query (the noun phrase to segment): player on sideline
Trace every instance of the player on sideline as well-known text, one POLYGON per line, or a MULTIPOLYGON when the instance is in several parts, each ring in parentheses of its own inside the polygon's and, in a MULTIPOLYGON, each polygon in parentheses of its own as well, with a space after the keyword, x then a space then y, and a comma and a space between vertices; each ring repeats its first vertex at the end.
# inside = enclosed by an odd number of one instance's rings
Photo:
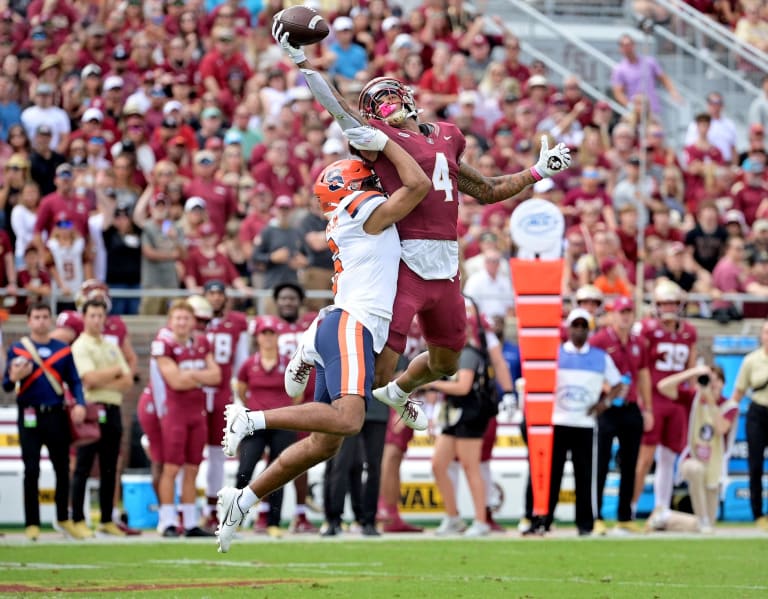
MULTIPOLYGON (((561 143, 550 150, 546 136, 542 136, 539 160, 533 167, 517 173, 488 178, 460 160, 466 142, 459 128, 448 122, 420 123, 416 104, 410 89, 396 79, 382 77, 371 80, 360 92, 357 115, 343 98, 307 60, 304 51, 291 45, 281 23, 276 20, 273 26, 273 37, 302 72, 314 96, 338 122, 342 129, 355 131, 354 135, 368 135, 367 130, 354 128, 365 122, 384 133, 413 156, 432 184, 426 197, 397 227, 401 239, 402 255, 399 267, 398 286, 387 345, 376 361, 376 385, 387 385, 373 391, 374 397, 396 409, 403 406, 411 392, 421 385, 456 372, 460 353, 466 341, 466 318, 460 286, 457 226, 458 216, 458 192, 472 196, 483 204, 496 203, 514 196, 537 181, 567 169, 571 161, 569 149, 561 143), (404 349, 408 330, 416 313, 428 345, 427 351, 412 361, 405 372, 388 384, 404 349)), ((384 191, 391 194, 400 185, 398 174, 387 156, 375 151, 362 151, 363 158, 371 162, 381 180, 384 191)), ((404 417, 405 423, 412 427, 413 422, 404 417)))
POLYGON ((696 346, 697 332, 693 325, 684 321, 685 295, 682 289, 672 281, 662 279, 656 284, 653 294, 656 315, 640 322, 638 337, 646 340, 648 365, 651 379, 652 424, 642 439, 637 463, 633 501, 633 515, 644 486, 645 478, 652 464, 657 447, 658 451, 654 480, 654 510, 646 525, 654 529, 664 529, 669 516, 674 483, 674 470, 676 458, 686 446, 689 406, 666 396, 657 388, 659 381, 673 374, 682 372, 694 366, 697 358, 696 346))
POLYGON ((217 491, 223 486, 225 457, 220 440, 225 421, 224 410, 233 401, 232 381, 241 364, 248 358, 249 352, 248 322, 242 313, 226 309, 227 302, 225 282, 213 279, 204 284, 204 297, 212 307, 212 317, 207 324, 205 332, 212 349, 213 357, 221 371, 221 380, 212 397, 206 394, 206 407, 208 422, 207 454, 208 458, 206 486, 207 505, 204 509, 204 516, 207 520, 206 527, 213 530, 217 527, 216 515, 217 491))
POLYGON ((226 455, 233 455, 243 437, 261 428, 311 431, 310 436, 288 447, 247 487, 241 490, 230 487, 220 489, 218 542, 220 552, 227 552, 235 532, 248 511, 260 498, 281 487, 313 466, 336 455, 345 437, 357 434, 362 427, 374 377, 374 353, 382 350, 387 337, 397 283, 400 243, 395 223, 416 206, 429 190, 429 181, 408 153, 380 132, 375 132, 368 147, 383 151, 397 168, 403 185, 387 199, 374 173, 359 160, 341 160, 326 167, 315 184, 314 191, 328 220, 326 235, 334 255, 335 273, 333 282, 334 304, 324 309, 322 318, 317 321, 315 339, 304 338, 305 352, 312 355, 317 370, 314 402, 263 411, 250 411, 234 403, 227 408, 226 426, 222 442, 226 455))

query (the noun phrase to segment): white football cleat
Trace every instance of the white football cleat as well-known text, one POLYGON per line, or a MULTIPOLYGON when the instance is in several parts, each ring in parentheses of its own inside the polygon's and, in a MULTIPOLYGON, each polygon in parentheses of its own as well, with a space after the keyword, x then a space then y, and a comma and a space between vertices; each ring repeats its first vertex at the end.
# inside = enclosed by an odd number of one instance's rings
POLYGON ((412 429, 419 431, 427 430, 429 421, 426 415, 417 402, 409 398, 399 401, 390 397, 386 386, 372 390, 372 394, 374 398, 395 410, 405 425, 412 429))
POLYGON ((293 398, 300 396, 303 394, 307 386, 309 377, 315 364, 308 363, 302 358, 303 354, 303 343, 300 343, 290 360, 288 365, 284 374, 284 385, 286 393, 293 398))
POLYGON ((217 513, 219 524, 215 532, 217 538, 218 548, 218 552, 223 553, 228 552, 234 535, 238 528, 242 523, 249 510, 243 511, 241 510, 237 500, 242 495, 242 491, 233 487, 225 487, 218 491, 217 513))
POLYGON ((224 453, 230 457, 235 456, 238 447, 243 438, 254 433, 255 428, 248 416, 249 411, 241 405, 235 404, 230 404, 225 407, 225 425, 222 443, 224 453))

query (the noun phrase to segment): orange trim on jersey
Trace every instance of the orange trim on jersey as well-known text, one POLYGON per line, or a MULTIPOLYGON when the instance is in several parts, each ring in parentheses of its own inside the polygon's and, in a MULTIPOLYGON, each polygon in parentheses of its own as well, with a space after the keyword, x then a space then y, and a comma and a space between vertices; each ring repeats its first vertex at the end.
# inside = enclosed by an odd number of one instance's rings
POLYGON ((361 322, 356 322, 355 331, 355 347, 358 365, 357 372, 357 381, 356 386, 358 395, 365 396, 365 356, 363 338, 363 328, 361 322))
POLYGON ((347 389, 345 388, 349 377, 349 364, 346 358, 349 354, 349 349, 347 343, 346 332, 346 328, 349 318, 349 314, 343 310, 339 320, 338 340, 341 358, 341 386, 340 390, 343 395, 347 394, 347 389))

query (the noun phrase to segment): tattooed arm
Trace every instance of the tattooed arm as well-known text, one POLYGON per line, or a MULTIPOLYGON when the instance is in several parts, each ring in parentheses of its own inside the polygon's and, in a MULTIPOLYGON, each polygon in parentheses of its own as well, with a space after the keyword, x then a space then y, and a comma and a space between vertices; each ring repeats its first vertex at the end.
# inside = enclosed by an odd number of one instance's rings
POLYGON ((491 204, 499 202, 517 195, 527 187, 535 183, 536 179, 528 169, 512 174, 493 177, 486 177, 472 167, 464 163, 460 163, 458 177, 458 187, 461 192, 475 198, 482 204, 491 204))

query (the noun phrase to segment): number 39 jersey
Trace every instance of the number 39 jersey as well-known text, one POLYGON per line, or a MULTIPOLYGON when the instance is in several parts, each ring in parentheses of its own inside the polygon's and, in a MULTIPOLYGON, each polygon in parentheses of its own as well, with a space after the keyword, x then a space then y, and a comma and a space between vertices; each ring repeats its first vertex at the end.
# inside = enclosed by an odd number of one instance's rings
POLYGON ((691 362, 691 357, 694 353, 697 339, 697 332, 694 326, 684 321, 680 322, 676 331, 672 332, 667 331, 659 319, 650 318, 643 320, 640 324, 639 336, 647 343, 648 353, 648 362, 651 375, 652 393, 654 400, 663 400, 668 399, 657 390, 657 383, 667 376, 686 370, 691 362))

